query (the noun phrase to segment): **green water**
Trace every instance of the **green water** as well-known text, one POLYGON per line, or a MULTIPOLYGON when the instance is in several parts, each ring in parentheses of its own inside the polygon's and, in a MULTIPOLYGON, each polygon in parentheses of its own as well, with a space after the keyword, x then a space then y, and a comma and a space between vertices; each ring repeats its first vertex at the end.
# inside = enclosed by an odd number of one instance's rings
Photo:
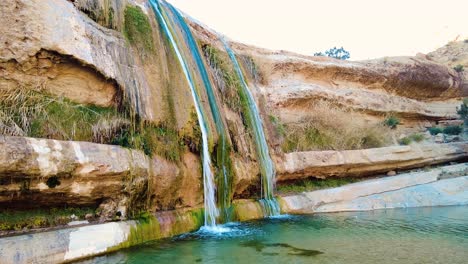
POLYGON ((367 212, 326 214, 306 216, 294 216, 230 225, 231 231, 220 235, 206 234, 190 234, 167 240, 154 242, 106 256, 100 257, 83 262, 87 264, 96 263, 254 263, 398 263, 468 263, 468 207, 444 207, 440 208, 424 208, 367 212))

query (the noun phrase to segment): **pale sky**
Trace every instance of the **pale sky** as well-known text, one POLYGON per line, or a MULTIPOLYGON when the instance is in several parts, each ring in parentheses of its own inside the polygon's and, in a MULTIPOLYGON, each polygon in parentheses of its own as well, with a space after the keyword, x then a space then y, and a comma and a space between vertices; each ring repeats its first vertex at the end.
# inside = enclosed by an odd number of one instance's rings
POLYGON ((334 46, 343 47, 351 52, 351 60, 357 60, 389 56, 414 55, 419 52, 427 53, 440 47, 460 36, 459 41, 468 38, 468 0, 324 0, 167 0, 179 9, 217 31, 226 35, 233 40, 275 50, 287 50, 310 55, 318 51, 323 51, 334 46))

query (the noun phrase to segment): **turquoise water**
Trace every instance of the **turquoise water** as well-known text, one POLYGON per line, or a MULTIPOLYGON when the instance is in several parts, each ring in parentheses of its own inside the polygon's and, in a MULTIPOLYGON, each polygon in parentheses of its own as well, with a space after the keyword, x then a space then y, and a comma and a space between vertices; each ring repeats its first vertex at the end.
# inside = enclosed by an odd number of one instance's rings
POLYGON ((83 263, 90 264, 113 263, 249 263, 380 263, 464 263, 468 263, 468 207, 444 207, 440 208, 423 208, 366 212, 325 214, 306 216, 293 216, 229 225, 232 231, 221 235, 194 233, 167 240, 153 242, 142 246, 89 260, 83 263))

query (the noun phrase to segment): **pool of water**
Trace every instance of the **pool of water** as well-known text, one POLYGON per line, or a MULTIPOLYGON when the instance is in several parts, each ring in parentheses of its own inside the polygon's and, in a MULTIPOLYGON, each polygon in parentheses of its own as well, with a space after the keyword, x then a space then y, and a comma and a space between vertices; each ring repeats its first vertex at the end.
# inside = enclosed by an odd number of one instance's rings
POLYGON ((304 216, 290 216, 238 224, 229 224, 224 227, 229 231, 218 234, 200 231, 170 239, 148 243, 141 246, 81 262, 88 264, 117 263, 232 263, 346 263, 453 263, 468 264, 468 207, 442 207, 440 208, 423 208, 366 212, 323 214, 304 216))

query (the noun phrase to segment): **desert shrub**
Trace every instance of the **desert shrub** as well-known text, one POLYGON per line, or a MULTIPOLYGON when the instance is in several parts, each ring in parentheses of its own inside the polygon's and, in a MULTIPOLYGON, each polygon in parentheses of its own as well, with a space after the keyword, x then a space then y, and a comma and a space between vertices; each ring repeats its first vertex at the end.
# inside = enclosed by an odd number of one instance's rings
POLYGON ((460 73, 464 71, 464 66, 459 64, 460 65, 456 65, 453 69, 457 72, 460 73))
POLYGON ((327 56, 333 58, 342 60, 346 60, 350 58, 350 52, 346 50, 342 47, 340 48, 334 47, 330 49, 324 52, 325 53, 320 52, 314 53, 314 56, 327 56))
POLYGON ((432 127, 427 130, 429 131, 431 135, 436 135, 442 133, 443 133, 443 129, 439 127, 432 127))
POLYGON ((321 101, 310 107, 310 112, 314 114, 301 119, 297 122, 284 125, 284 138, 282 148, 284 152, 315 150, 334 150, 357 149, 372 148, 385 146, 389 144, 390 138, 390 129, 380 124, 370 124, 361 119, 361 118, 351 111, 341 109, 326 102, 321 101))
POLYGON ((449 135, 459 135, 462 131, 463 130, 462 126, 454 125, 452 126, 448 126, 443 129, 443 133, 449 135))
POLYGON ((463 102, 460 106, 461 107, 457 107, 457 114, 466 122, 468 119, 468 98, 465 98, 463 102))
POLYGON ((420 142, 424 140, 424 135, 419 133, 415 133, 415 134, 410 135, 410 139, 415 142, 420 142))
POLYGON ((401 123, 399 119, 395 116, 392 115, 388 117, 384 120, 384 125, 391 128, 392 129, 396 129, 399 124, 401 123))
POLYGON ((416 133, 409 136, 405 137, 401 139, 400 139, 399 143, 402 145, 408 145, 412 143, 413 142, 420 142, 424 140, 424 135, 419 133, 416 133))
POLYGON ((407 137, 403 137, 405 138, 400 139, 399 143, 402 145, 410 145, 412 141, 411 138, 407 137))

